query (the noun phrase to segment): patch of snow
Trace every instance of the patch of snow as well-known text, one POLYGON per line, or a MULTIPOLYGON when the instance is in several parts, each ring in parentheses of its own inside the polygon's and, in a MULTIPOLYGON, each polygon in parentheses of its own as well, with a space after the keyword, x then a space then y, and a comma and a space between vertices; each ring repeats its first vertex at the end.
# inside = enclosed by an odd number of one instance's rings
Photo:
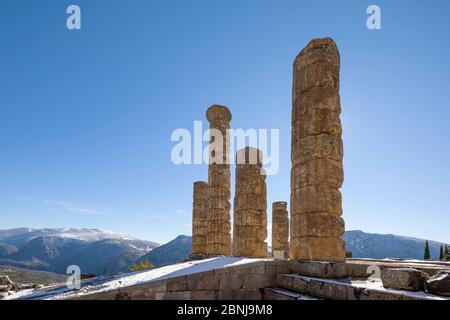
POLYGON ((129 247, 131 247, 133 249, 146 253, 150 252, 153 249, 148 247, 144 248, 141 248, 134 245, 130 243, 129 245, 128 243, 129 247))
POLYGON ((426 293, 422 291, 412 292, 414 291, 399 290, 388 288, 384 288, 381 281, 352 281, 352 285, 358 287, 366 288, 372 290, 380 292, 385 292, 409 297, 425 299, 432 300, 450 300, 450 299, 426 293))
POLYGON ((299 277, 308 282, 312 280, 318 281, 331 284, 335 284, 343 286, 352 287, 352 283, 347 280, 342 280, 326 278, 322 278, 310 277, 302 276, 298 275, 297 277, 299 277))
POLYGON ((64 238, 74 239, 84 241, 95 241, 107 239, 135 240, 136 239, 125 234, 112 232, 113 231, 106 231, 95 229, 87 229, 85 228, 81 229, 66 228, 62 229, 56 229, 47 236, 54 236, 64 238))

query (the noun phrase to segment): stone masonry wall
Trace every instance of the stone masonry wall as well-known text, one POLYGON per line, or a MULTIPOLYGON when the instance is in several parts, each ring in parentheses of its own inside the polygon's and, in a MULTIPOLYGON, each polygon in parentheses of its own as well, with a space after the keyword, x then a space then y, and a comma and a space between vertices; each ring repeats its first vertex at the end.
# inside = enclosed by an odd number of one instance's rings
MULTIPOLYGON (((289 265, 276 261, 263 260, 241 265, 227 267, 219 269, 145 283, 112 290, 105 292, 100 292, 79 296, 78 299, 88 300, 114 300, 118 299, 141 300, 261 300, 262 296, 263 288, 275 286, 277 274, 281 274, 289 272, 289 265)), ((77 299, 72 297, 69 299, 77 299)))

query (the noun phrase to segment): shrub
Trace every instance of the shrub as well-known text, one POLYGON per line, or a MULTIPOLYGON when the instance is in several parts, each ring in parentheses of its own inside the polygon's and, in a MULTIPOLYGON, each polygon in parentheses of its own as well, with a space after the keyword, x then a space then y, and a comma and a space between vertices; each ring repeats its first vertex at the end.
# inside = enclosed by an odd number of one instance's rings
POLYGON ((154 268, 153 264, 151 262, 145 261, 143 261, 138 264, 133 264, 130 268, 130 270, 134 272, 136 271, 149 270, 154 268))

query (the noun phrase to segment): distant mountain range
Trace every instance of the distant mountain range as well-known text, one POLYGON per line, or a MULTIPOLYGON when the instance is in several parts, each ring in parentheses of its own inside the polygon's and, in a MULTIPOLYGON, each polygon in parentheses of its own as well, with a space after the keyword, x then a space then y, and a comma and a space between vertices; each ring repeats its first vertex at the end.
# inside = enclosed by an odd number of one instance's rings
MULTIPOLYGON (((38 229, 20 228, 18 229, 0 230, 0 265, 60 273, 64 274, 68 265, 79 265, 83 273, 87 273, 99 275, 106 274, 112 274, 129 271, 130 265, 144 261, 149 261, 156 267, 177 263, 181 261, 190 254, 193 239, 189 236, 182 235, 163 245, 149 241, 141 240, 119 233, 94 229, 38 229)), ((395 235, 372 234, 359 231, 347 231, 343 238, 346 242, 347 251, 352 251, 353 257, 368 258, 400 258, 423 259, 425 240, 395 235)), ((438 259, 441 242, 429 241, 430 250, 432 259, 438 259)))
MULTIPOLYGON (((346 243, 346 250, 352 252, 354 258, 373 258, 377 259, 390 258, 413 259, 423 259, 425 244, 426 240, 415 238, 389 234, 380 234, 366 233, 359 230, 345 232, 343 239, 346 243)), ((440 247, 446 244, 434 241, 428 241, 432 260, 439 260, 439 255, 440 247)))

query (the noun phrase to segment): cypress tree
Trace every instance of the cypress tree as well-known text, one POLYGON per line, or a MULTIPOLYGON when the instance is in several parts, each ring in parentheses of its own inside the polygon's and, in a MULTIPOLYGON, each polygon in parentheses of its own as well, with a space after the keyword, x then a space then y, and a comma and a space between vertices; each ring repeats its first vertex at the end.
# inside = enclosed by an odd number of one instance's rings
POLYGON ((441 244, 440 249, 439 260, 442 261, 446 260, 444 258, 444 254, 443 247, 441 244))
POLYGON ((428 241, 426 241, 424 253, 424 260, 430 260, 430 253, 428 241))

